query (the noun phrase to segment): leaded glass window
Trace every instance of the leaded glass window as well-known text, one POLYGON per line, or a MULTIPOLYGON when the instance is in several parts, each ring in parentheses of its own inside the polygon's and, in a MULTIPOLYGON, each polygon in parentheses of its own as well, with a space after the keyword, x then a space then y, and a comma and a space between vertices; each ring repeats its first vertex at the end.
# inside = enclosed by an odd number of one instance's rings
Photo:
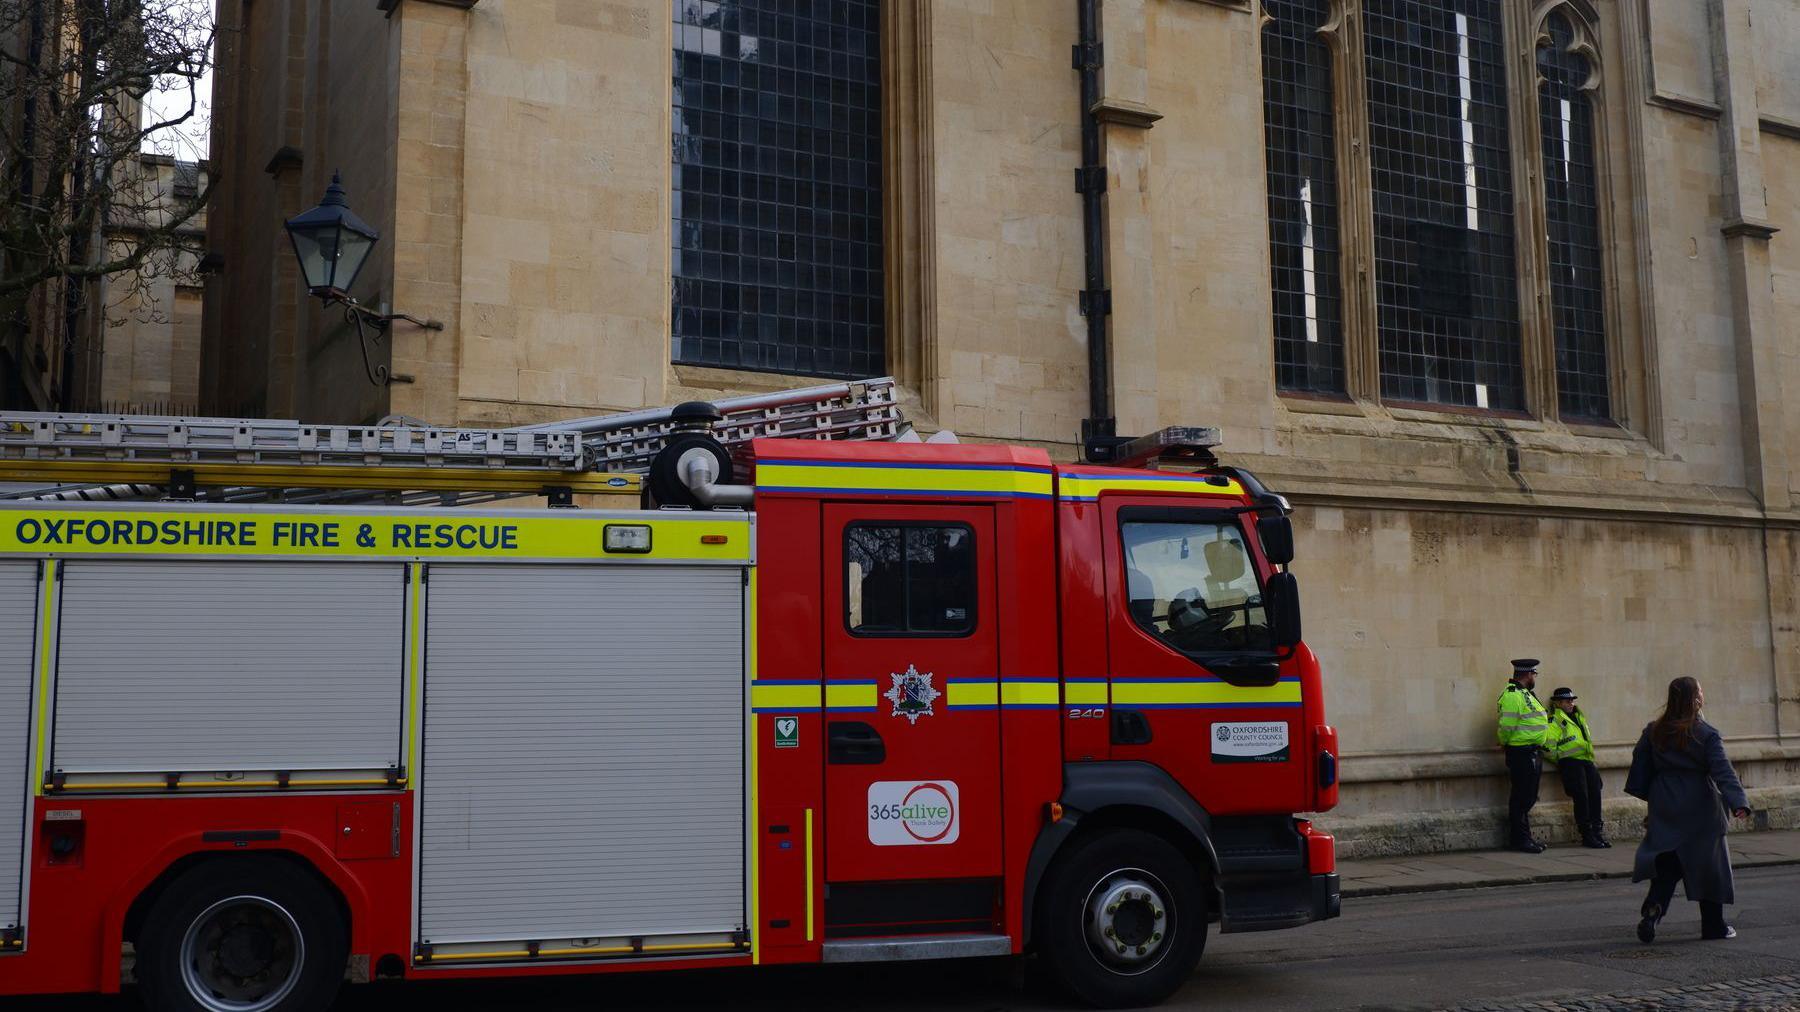
POLYGON ((1610 399, 1602 289, 1602 269, 1595 143, 1594 105, 1586 88, 1592 71, 1587 57, 1573 50, 1574 30, 1567 18, 1558 12, 1547 19, 1548 42, 1537 49, 1537 63, 1541 78, 1539 102, 1554 329, 1555 363, 1559 411, 1564 418, 1603 420, 1610 418, 1610 399))
POLYGON ((879 0, 673 0, 673 354, 677 363, 838 377, 864 377, 884 373, 879 0))
POLYGON ((1266 23, 1263 40, 1265 131, 1276 372, 1277 386, 1284 390, 1323 393, 1344 393, 1345 379, 1331 53, 1316 31, 1328 20, 1328 0, 1263 0, 1266 23))
POLYGON ((1524 405, 1501 0, 1366 0, 1364 30, 1374 217, 1381 395, 1387 399, 1501 410, 1523 410, 1524 405))

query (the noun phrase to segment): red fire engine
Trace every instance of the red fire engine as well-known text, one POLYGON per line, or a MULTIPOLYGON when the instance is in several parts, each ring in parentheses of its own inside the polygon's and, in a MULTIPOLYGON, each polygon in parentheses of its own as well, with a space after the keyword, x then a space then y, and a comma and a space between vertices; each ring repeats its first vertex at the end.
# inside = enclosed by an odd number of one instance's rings
POLYGON ((1293 816, 1336 804, 1336 733, 1326 724, 1318 661, 1301 642, 1287 502, 1211 456, 1211 430, 1175 430, 1120 448, 1112 464, 1057 464, 1036 448, 901 442, 889 386, 874 384, 655 412, 560 428, 490 432, 87 416, 0 416, 0 481, 0 532, 0 969, 0 995, 119 991, 129 970, 148 1006, 161 1010, 324 1010, 345 978, 444 978, 1039 953, 1041 967, 1082 1001, 1111 1007, 1160 1001, 1189 977, 1209 932, 1289 928, 1338 914, 1332 838, 1293 816), (495 507, 517 493, 644 495, 649 509, 495 507))

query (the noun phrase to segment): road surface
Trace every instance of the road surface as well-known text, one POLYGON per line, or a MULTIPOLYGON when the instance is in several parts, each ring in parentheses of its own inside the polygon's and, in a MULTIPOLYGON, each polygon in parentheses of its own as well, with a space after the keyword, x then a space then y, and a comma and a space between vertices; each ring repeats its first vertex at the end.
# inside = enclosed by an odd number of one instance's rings
MULTIPOLYGON (((1741 935, 1731 942, 1700 942, 1697 907, 1679 899, 1654 946, 1639 945, 1633 932, 1643 889, 1618 880, 1364 898, 1346 902, 1340 920, 1293 931, 1211 937, 1201 970, 1166 1008, 1247 1012, 1337 1009, 1553 1008, 1694 1010, 1800 1010, 1800 866, 1749 869, 1738 874, 1738 904, 1727 912, 1741 935), (1730 981, 1731 988, 1695 988, 1730 981)), ((880 1012, 926 1008, 971 1012, 1068 1009, 1056 996, 1016 986, 1010 961, 804 968, 445 984, 389 984, 346 989, 336 1012, 390 1012, 399 1005, 443 1012, 563 1012, 739 1009, 780 1012, 864 1009, 880 1012)), ((127 1012, 137 1006, 127 999, 71 998, 8 1003, 8 1012, 127 1012)))

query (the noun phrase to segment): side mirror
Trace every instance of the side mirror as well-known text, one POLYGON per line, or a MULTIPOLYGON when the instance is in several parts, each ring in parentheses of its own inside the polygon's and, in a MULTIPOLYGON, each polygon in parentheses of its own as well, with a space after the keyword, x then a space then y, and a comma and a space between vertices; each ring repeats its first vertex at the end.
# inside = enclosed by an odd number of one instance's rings
POLYGON ((1297 579, 1290 573, 1283 572, 1272 575, 1264 588, 1264 601, 1270 625, 1271 637, 1274 646, 1279 650, 1293 649, 1299 645, 1302 639, 1302 624, 1297 579))
POLYGON ((1257 522, 1257 529, 1264 553, 1271 564, 1281 566, 1289 565, 1294 560, 1294 546, 1293 531, 1290 517, 1283 514, 1260 517, 1257 522))

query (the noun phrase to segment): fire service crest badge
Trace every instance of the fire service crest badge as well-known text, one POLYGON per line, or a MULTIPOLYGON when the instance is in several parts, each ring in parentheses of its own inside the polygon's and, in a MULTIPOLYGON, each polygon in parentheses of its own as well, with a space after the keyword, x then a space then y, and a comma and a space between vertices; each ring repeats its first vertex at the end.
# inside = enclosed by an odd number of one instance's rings
POLYGON ((882 695, 892 703, 891 717, 907 717, 909 724, 915 724, 920 716, 934 716, 934 703, 942 694, 932 684, 932 672, 920 673, 915 666, 910 664, 904 673, 891 673, 892 687, 882 695))

